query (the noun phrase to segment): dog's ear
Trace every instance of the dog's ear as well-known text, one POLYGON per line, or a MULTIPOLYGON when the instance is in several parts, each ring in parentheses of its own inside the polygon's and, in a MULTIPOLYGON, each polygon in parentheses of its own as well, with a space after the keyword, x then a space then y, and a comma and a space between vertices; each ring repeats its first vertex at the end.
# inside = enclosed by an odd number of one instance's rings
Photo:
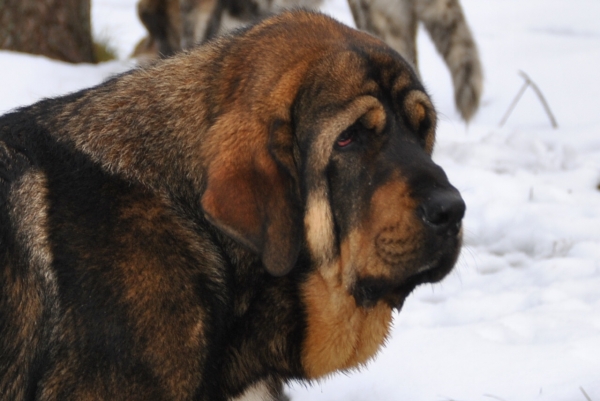
POLYGON ((281 276, 287 274, 295 264, 298 256, 302 239, 302 209, 298 199, 297 176, 293 162, 290 127, 286 124, 273 124, 268 146, 256 149, 250 146, 242 152, 230 153, 216 159, 209 167, 207 185, 201 201, 203 209, 208 219, 217 227, 261 255, 262 261, 268 272, 275 276, 281 276))

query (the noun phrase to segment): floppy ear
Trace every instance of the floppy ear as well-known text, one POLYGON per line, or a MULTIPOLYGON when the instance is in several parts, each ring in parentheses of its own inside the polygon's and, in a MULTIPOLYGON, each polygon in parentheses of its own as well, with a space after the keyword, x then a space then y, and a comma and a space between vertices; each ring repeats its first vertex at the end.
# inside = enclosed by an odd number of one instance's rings
POLYGON ((285 140, 287 125, 274 124, 270 137, 269 146, 262 149, 247 149, 241 154, 230 154, 215 161, 209 166, 207 186, 201 201, 203 209, 208 219, 217 227, 261 255, 262 261, 268 272, 276 277, 287 274, 296 263, 302 238, 302 209, 299 204, 295 168, 291 172, 289 164, 293 159, 291 152, 291 137, 285 140))

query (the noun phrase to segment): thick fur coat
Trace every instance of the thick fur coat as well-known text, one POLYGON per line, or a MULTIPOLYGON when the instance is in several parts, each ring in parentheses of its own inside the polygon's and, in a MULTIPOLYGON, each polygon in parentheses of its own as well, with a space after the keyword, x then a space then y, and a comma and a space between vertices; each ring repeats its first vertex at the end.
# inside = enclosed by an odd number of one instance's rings
POLYGON ((22 108, 0 117, 0 391, 2 400, 64 401, 69 400, 275 400, 289 379, 311 380, 361 365, 375 355, 387 336, 393 309, 400 309, 406 297, 419 284, 440 281, 452 268, 459 253, 465 204, 440 167, 431 161, 437 115, 410 65, 380 40, 342 25, 323 15, 300 11, 285 13, 193 50, 116 77, 96 87, 22 108))

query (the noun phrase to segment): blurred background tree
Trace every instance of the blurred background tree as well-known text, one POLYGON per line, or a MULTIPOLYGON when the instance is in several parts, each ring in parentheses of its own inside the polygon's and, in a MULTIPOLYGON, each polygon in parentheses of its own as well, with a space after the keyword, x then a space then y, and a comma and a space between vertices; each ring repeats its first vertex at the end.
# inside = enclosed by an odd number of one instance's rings
POLYGON ((91 0, 0 0, 0 48, 3 49, 42 55, 55 59, 74 63, 87 62, 94 62, 94 49, 91 31, 91 0))

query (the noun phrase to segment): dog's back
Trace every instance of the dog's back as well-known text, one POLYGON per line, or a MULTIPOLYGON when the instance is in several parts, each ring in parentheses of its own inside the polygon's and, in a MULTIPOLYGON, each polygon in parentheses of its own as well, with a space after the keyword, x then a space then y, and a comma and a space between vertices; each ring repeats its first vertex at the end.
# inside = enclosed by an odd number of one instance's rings
MULTIPOLYGON (((193 241, 202 242, 202 232, 192 232, 155 192, 123 175, 110 173, 110 167, 98 162, 78 148, 77 137, 88 133, 100 136, 101 126, 109 127, 111 122, 101 116, 116 118, 113 127, 128 123, 112 112, 134 98, 106 100, 126 94, 115 88, 118 78, 98 87, 60 98, 47 100, 0 117, 0 300, 0 398, 8 400, 179 399, 193 391, 184 384, 197 383, 193 373, 206 356, 206 352, 187 342, 185 330, 194 324, 190 317, 203 316, 202 307, 192 303, 197 297, 193 281, 203 282, 201 270, 212 263, 193 241), (178 385, 167 383, 169 377, 177 377, 178 385), (186 269, 193 264, 198 270, 186 269)), ((152 156, 133 147, 129 151, 141 158, 152 156)), ((130 115, 143 127, 144 114, 130 115)), ((122 144, 108 152, 128 153, 122 144)), ((197 336, 202 337, 202 327, 197 327, 197 336)), ((103 146, 111 147, 109 140, 103 146)))

